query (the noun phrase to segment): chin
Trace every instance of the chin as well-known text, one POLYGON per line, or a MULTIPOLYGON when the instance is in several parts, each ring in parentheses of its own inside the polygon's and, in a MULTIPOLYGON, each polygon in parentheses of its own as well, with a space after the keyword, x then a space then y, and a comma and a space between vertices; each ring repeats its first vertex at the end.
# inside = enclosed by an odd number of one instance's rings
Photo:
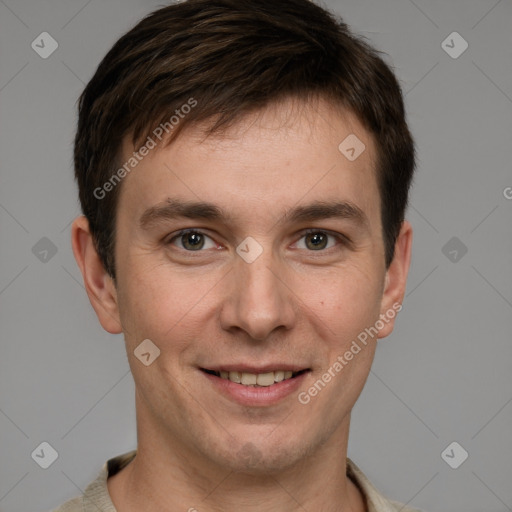
MULTIPOLYGON (((269 443, 267 438, 260 443, 251 440, 243 441, 234 450, 219 456, 217 462, 236 473, 247 474, 253 476, 267 476, 274 473, 278 474, 286 470, 291 468, 306 457, 309 451, 303 447, 298 446, 295 440, 294 444, 273 443, 269 443)), ((297 439, 297 436, 290 439, 297 439)))

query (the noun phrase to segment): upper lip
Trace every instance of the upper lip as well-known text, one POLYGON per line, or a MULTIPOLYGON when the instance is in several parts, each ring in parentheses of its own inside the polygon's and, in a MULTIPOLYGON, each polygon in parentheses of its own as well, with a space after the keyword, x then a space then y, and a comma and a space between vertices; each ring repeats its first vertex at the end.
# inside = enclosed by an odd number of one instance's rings
POLYGON ((203 369, 218 372, 224 371, 228 372, 235 371, 246 373, 257 374, 274 372, 279 370, 296 372, 310 369, 305 365, 294 365, 287 363, 272 363, 260 366, 256 366, 242 363, 234 364, 216 365, 200 368, 203 369))

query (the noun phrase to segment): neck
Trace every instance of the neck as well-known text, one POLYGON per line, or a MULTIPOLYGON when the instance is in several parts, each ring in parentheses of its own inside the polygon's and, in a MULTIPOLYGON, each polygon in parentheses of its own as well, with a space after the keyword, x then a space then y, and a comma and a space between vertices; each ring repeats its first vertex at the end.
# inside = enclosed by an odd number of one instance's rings
POLYGON ((241 507, 248 512, 259 512, 271 510, 291 512, 309 510, 321 510, 325 512, 366 512, 364 499, 357 487, 346 475, 346 457, 350 417, 325 441, 317 451, 304 457, 297 463, 281 471, 260 473, 253 472, 237 473, 216 463, 158 429, 148 415, 137 415, 138 440, 137 455, 129 465, 114 476, 108 479, 108 489, 117 512, 129 512, 149 509, 170 512, 178 510, 193 512, 238 512, 241 507))

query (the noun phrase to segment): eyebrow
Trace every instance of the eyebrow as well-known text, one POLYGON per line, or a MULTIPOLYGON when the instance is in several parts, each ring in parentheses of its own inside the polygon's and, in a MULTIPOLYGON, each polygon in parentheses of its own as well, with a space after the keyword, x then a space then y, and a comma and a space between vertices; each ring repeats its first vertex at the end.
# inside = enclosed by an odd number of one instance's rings
MULTIPOLYGON (((144 231, 161 222, 178 218, 201 219, 222 222, 226 224, 234 224, 235 217, 212 203, 200 201, 184 201, 173 198, 169 199, 150 207, 144 211, 139 220, 139 225, 144 231)), ((279 219, 278 224, 308 222, 332 218, 344 219, 355 223, 362 228, 369 229, 369 221, 367 216, 361 208, 349 201, 336 201, 332 202, 322 201, 315 201, 309 204, 297 206, 284 212, 279 219)))

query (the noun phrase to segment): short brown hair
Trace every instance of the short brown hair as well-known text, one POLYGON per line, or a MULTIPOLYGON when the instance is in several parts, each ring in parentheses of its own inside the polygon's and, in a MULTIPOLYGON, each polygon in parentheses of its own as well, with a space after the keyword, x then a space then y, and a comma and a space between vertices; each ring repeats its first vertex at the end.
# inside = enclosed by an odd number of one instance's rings
POLYGON ((187 125, 215 119, 207 133, 213 133, 234 123, 245 115, 289 96, 308 101, 314 96, 324 98, 354 113, 366 129, 374 136, 377 148, 377 178, 380 194, 386 269, 392 261, 396 239, 403 221, 415 164, 414 142, 407 126, 401 89, 393 72, 380 56, 362 37, 354 35, 343 21, 309 0, 189 0, 159 9, 147 16, 118 40, 104 58, 80 97, 78 104, 79 117, 74 149, 75 176, 77 180, 82 211, 88 220, 97 251, 106 271, 115 279, 115 221, 120 184, 100 199, 96 191, 111 178, 120 164, 122 142, 126 136, 131 136, 134 147, 149 136, 155 126, 167 122, 180 107, 195 97, 196 104, 169 132, 169 143, 187 125))

